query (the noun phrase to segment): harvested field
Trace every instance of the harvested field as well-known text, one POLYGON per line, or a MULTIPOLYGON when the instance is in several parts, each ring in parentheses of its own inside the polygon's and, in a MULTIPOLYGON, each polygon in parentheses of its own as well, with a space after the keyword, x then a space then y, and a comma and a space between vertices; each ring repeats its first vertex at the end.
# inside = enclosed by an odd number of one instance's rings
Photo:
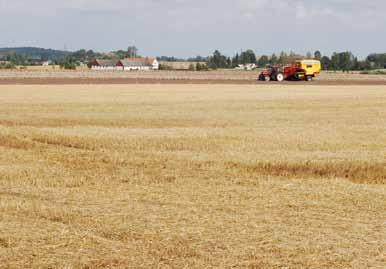
POLYGON ((309 86, 295 83, 290 85, 62 85, 1 85, 0 93, 0 268, 384 268, 386 235, 386 86, 309 86))
MULTIPOLYGON (((39 71, 5 71, 0 70, 0 85, 3 84, 11 85, 16 84, 23 84, 27 85, 32 84, 56 84, 60 85, 67 84, 226 84, 241 85, 239 84, 264 85, 268 83, 256 81, 259 71, 220 70, 205 72, 181 71, 151 71, 147 72, 135 71, 130 72, 110 71, 53 71, 49 72, 39 71)), ((386 85, 386 76, 376 75, 366 75, 357 73, 324 72, 311 84, 316 85, 386 85)), ((310 84, 305 82, 284 82, 281 84, 292 84, 296 83, 297 85, 310 84)), ((271 84, 276 82, 270 82, 271 84)))

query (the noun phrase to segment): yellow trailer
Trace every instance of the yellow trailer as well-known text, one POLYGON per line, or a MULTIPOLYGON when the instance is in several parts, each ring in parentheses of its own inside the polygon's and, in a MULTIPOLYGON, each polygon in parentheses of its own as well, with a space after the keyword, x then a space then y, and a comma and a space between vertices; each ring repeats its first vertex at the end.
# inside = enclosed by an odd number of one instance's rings
POLYGON ((302 78, 301 76, 305 76, 303 78, 308 81, 310 81, 315 77, 320 74, 321 70, 321 62, 318 60, 311 60, 305 59, 307 60, 301 60, 296 62, 297 66, 298 64, 298 69, 302 70, 304 72, 298 72, 299 79, 303 79, 302 78))

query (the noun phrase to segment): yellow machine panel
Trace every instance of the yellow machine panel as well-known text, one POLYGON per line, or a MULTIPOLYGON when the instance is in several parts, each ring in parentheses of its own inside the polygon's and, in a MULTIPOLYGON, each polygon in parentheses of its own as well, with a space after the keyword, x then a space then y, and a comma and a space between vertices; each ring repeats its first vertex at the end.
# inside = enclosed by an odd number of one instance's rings
POLYGON ((305 75, 308 76, 315 76, 319 74, 320 74, 321 68, 321 62, 317 60, 300 60, 302 61, 298 61, 297 63, 301 69, 305 70, 305 75))

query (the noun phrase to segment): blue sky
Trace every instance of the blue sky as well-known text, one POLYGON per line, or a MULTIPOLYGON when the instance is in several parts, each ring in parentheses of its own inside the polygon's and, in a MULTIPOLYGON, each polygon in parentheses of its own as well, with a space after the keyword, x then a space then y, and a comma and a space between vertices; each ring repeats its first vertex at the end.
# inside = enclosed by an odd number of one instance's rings
POLYGON ((319 49, 325 54, 330 54, 334 51, 350 50, 361 58, 372 52, 386 52, 386 0, 279 0, 275 1, 263 0, 141 0, 137 1, 113 0, 0 0, 0 47, 21 46, 34 46, 50 48, 75 50, 82 48, 89 48, 99 51, 107 51, 124 48, 133 44, 139 48, 141 54, 150 56, 171 55, 182 57, 201 55, 207 55, 217 49, 231 56, 242 49, 252 48, 258 55, 291 50, 302 53, 319 49))

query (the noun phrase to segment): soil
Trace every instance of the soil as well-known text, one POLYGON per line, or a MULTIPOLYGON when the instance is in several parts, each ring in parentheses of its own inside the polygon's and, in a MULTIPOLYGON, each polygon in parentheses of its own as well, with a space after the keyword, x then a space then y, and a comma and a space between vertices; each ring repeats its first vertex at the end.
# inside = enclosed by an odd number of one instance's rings
POLYGON ((270 82, 265 82, 248 79, 170 79, 148 78, 0 78, 0 85, 65 85, 88 84, 219 84, 242 85, 255 85, 271 84, 309 85, 382 85, 386 85, 386 80, 382 79, 366 79, 362 80, 358 79, 317 79, 311 82, 298 81, 270 82))

